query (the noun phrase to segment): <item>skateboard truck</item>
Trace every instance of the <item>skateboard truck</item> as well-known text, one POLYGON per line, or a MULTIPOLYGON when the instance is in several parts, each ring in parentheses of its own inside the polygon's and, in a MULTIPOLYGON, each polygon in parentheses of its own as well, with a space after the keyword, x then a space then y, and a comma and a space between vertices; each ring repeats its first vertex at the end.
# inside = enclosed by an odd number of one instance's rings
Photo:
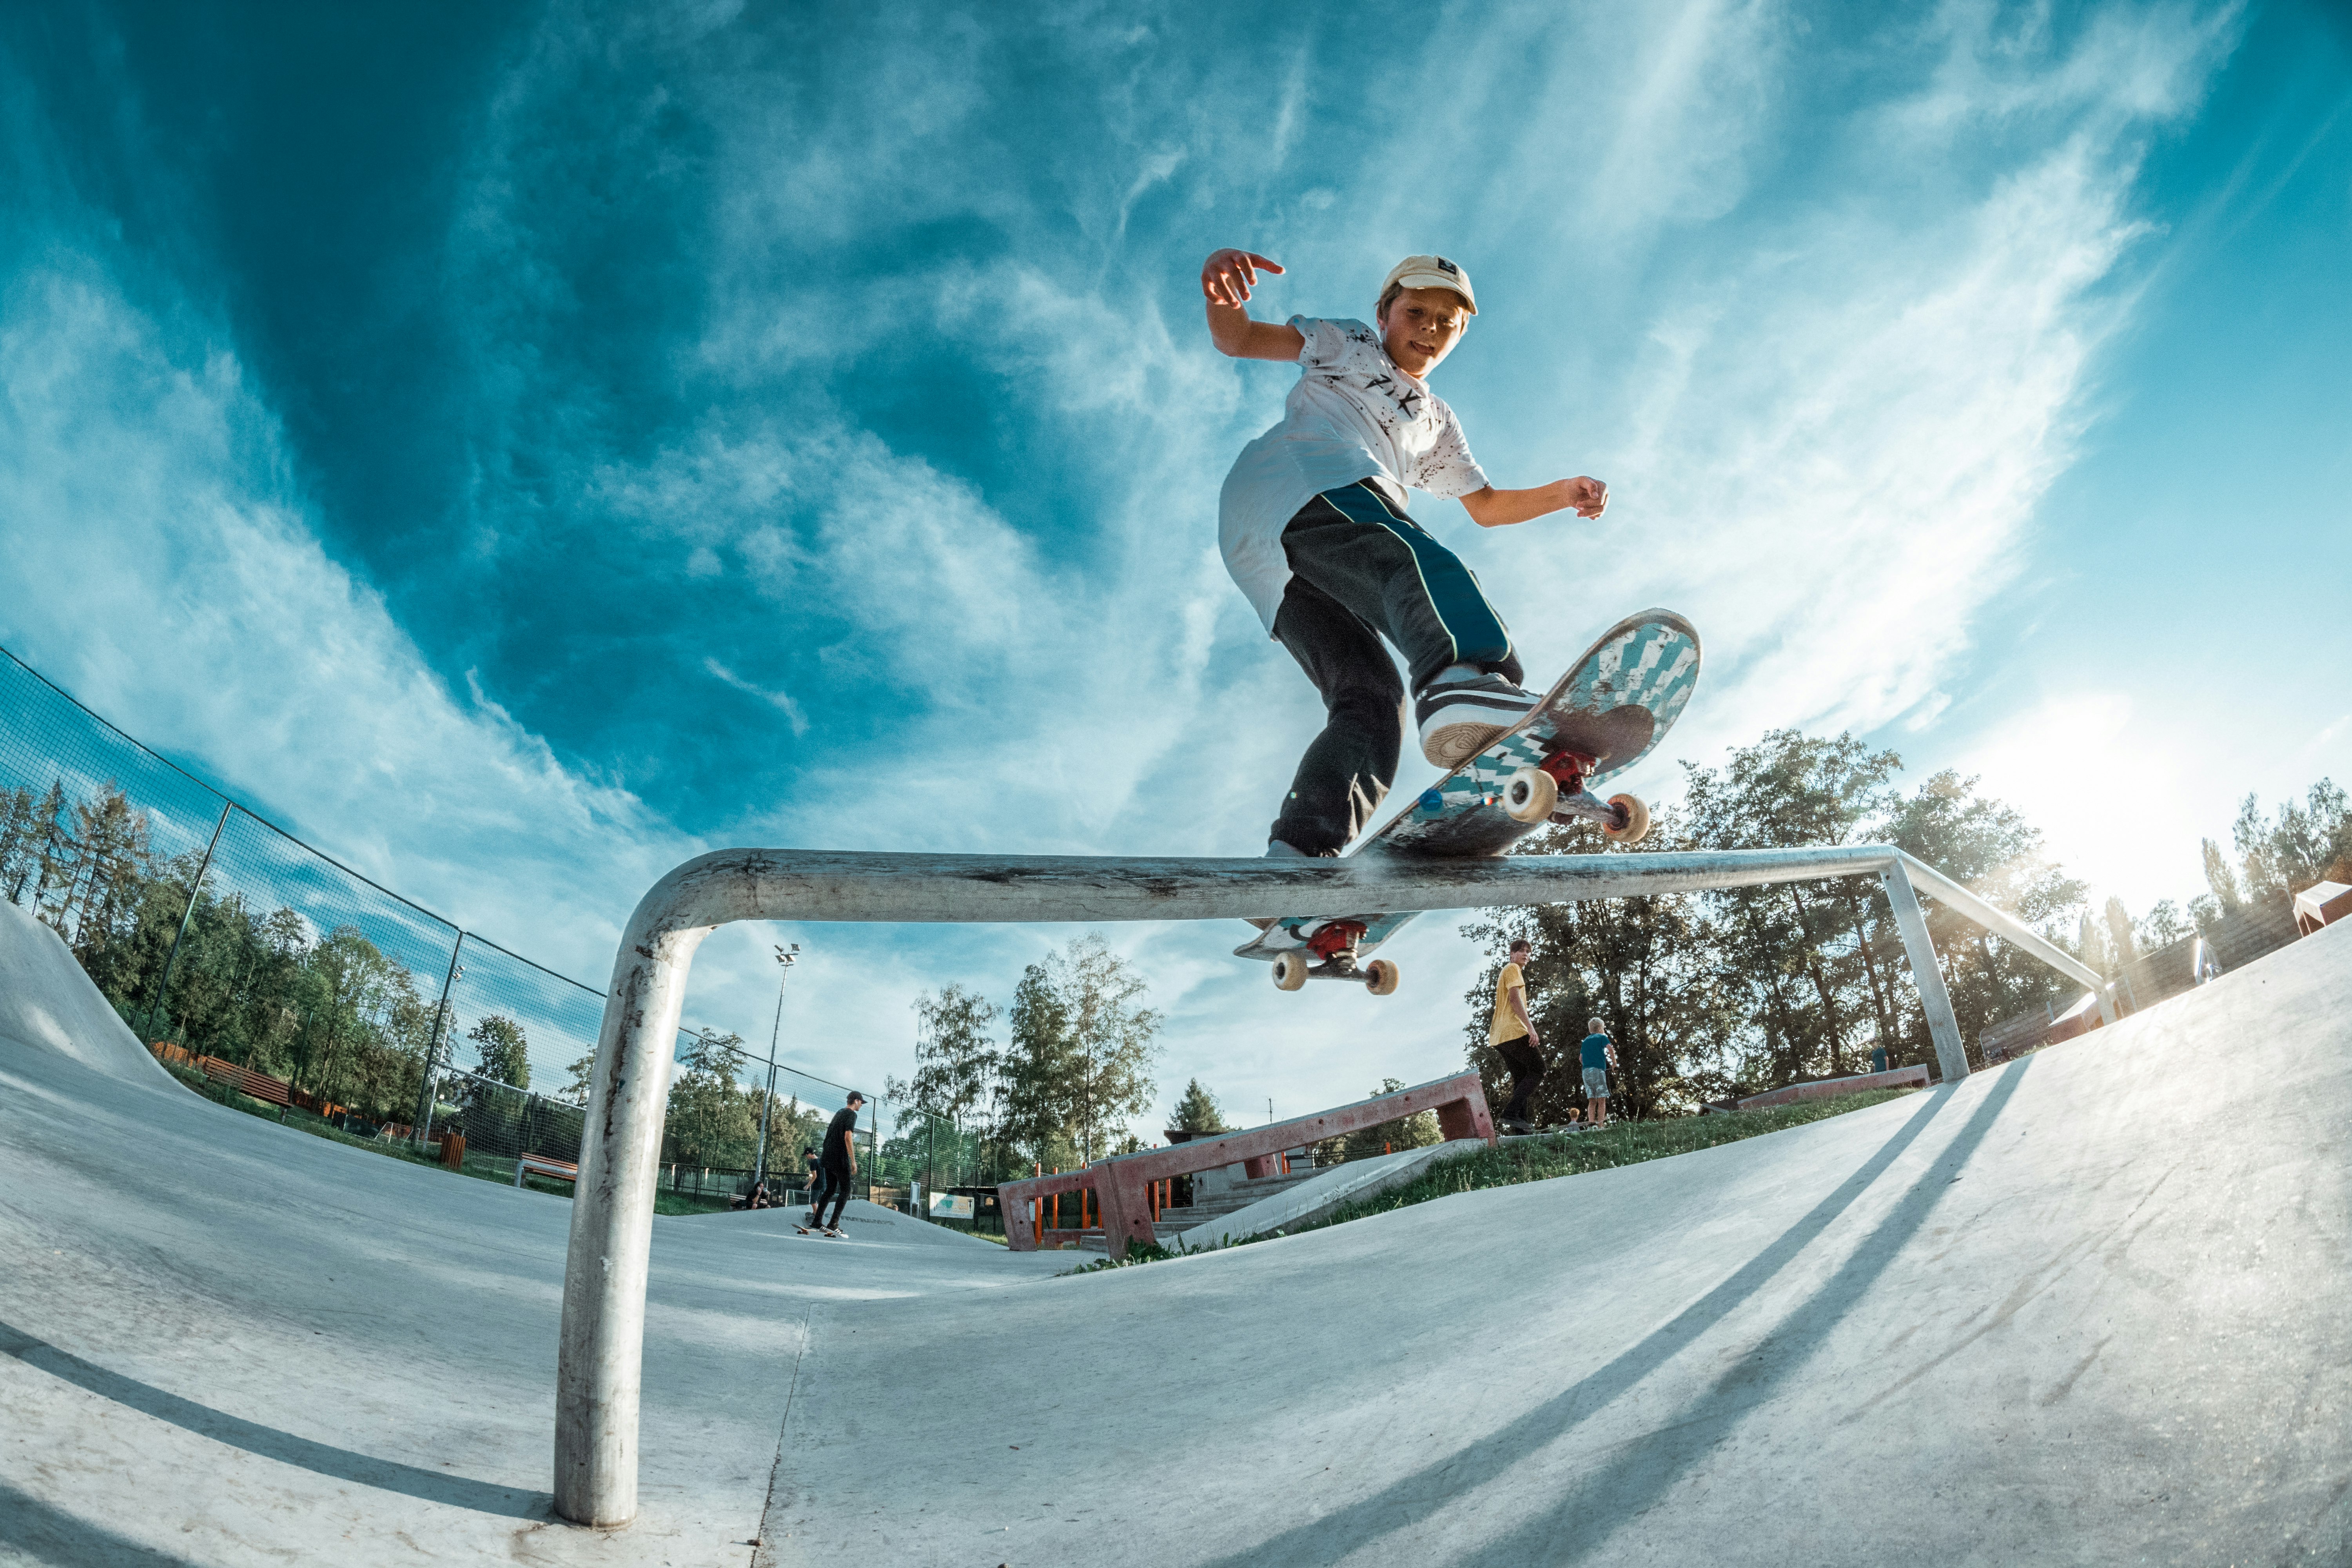
POLYGON ((1520 768, 1501 784, 1499 792, 1489 798, 1514 820, 1527 824, 1589 822, 1598 827, 1607 840, 1628 847, 1642 840, 1649 827, 1647 806, 1635 796, 1621 794, 1602 802, 1585 787, 1599 763, 1595 757, 1572 752, 1560 752, 1535 765, 1520 768))
POLYGON ((1304 949, 1292 949, 1276 956, 1273 978, 1277 988, 1287 991, 1300 989, 1308 979, 1334 979, 1363 984, 1375 996, 1392 994, 1400 980, 1395 964, 1378 958, 1360 966, 1357 947, 1369 929, 1366 921, 1340 920, 1320 924, 1307 936, 1304 949))
POLYGON ((1355 948, 1369 928, 1364 921, 1335 921, 1322 925, 1308 937, 1306 945, 1307 950, 1325 962, 1332 962, 1344 955, 1352 966, 1355 948))

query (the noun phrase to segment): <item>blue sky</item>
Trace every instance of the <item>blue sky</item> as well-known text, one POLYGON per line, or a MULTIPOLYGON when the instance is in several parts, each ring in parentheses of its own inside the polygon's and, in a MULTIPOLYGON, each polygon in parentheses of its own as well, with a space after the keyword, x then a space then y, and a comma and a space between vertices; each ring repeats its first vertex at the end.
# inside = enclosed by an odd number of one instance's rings
MULTIPOLYGON (((2238 797, 2352 774, 2352 639, 2335 606, 2352 571, 2352 27, 2341 7, 1696 5, 1045 8, 641 6, 121 6, 36 2, 0 19, 0 640, 127 728, 385 882, 520 951, 601 983, 621 916, 668 864, 722 844, 1107 853, 1254 853, 1317 708, 1215 559, 1215 492, 1234 451, 1276 416, 1291 371, 1219 360, 1200 325, 1200 258, 1234 243, 1281 258, 1263 314, 1361 315, 1398 255, 1440 249, 1471 268, 1484 311, 1437 381, 1498 484, 1600 474, 1617 497, 1608 518, 1480 533, 1448 502, 1417 508, 1495 586, 1534 672, 1550 672, 1626 610, 1667 604, 1706 634, 1707 681, 1666 752, 1707 763, 1772 725, 1853 729, 1905 753, 1911 780, 1958 765, 2042 824, 2060 859, 2134 906, 2198 891, 2197 838, 2223 833, 2238 797)), ((1235 931, 1115 930, 1167 1009, 1166 1099, 1196 1072, 1235 1105, 1301 1111, 1454 1068, 1474 953, 1436 920, 1400 944, 1402 994, 1285 997, 1223 956, 1235 931)), ((867 1082, 908 1068, 915 992, 955 980, 1004 998, 1022 964, 1067 931, 806 928, 786 1037, 811 1069, 867 1082)), ((738 930, 706 946, 688 1019, 762 1034, 767 931, 738 930)))

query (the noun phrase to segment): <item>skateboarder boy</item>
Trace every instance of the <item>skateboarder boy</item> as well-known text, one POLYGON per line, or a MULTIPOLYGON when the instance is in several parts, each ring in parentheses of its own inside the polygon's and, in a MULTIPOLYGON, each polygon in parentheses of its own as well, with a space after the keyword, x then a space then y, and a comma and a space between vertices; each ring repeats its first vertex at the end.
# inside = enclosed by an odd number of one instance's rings
POLYGON ((1608 506, 1607 486, 1586 476, 1521 490, 1496 489, 1475 459, 1452 409, 1428 391, 1427 377, 1459 342, 1477 306, 1469 279, 1454 260, 1423 254, 1406 258, 1385 279, 1371 324, 1294 316, 1285 324, 1252 321, 1245 307, 1261 271, 1285 270, 1265 257, 1228 247, 1209 256, 1201 273, 1210 336, 1226 356, 1297 363, 1303 374, 1287 396, 1284 419, 1246 447, 1229 473, 1220 498, 1220 544, 1228 569, 1271 634, 1289 650, 1325 700, 1328 724, 1307 751, 1270 834, 1268 855, 1333 856, 1365 826, 1396 775, 1407 690, 1381 638, 1405 656, 1423 755, 1446 768, 1471 756, 1541 700, 1519 685, 1523 672, 1506 626, 1462 562, 1408 516, 1406 488, 1457 499, 1482 528, 1517 523, 1564 510, 1597 519, 1608 506))

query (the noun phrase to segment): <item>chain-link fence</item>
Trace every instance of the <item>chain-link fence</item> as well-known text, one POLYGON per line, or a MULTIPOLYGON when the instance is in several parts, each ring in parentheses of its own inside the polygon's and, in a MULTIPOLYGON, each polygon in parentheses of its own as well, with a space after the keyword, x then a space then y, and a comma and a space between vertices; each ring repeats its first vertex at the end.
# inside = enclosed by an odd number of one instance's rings
MULTIPOLYGON (((0 652, 0 892, 63 936, 94 983, 142 1039, 253 1075, 255 1084, 285 1086, 280 1106, 421 1142, 436 1128, 461 1132, 471 1150, 510 1165, 523 1155, 576 1163, 587 1078, 604 1010, 603 994, 445 920, 286 833, 100 718, 3 648, 0 652)), ((710 1172, 773 1175, 793 1186, 845 1089, 725 1036, 682 1031, 664 1159, 709 1197, 710 1172)))

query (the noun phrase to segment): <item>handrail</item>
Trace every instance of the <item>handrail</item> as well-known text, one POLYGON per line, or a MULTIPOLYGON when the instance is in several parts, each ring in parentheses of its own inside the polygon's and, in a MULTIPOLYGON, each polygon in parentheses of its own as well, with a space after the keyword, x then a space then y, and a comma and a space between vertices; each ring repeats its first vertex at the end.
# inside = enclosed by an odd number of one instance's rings
POLYGON ((617 952, 592 1075, 567 1259, 559 1359, 555 1494, 561 1517, 604 1528, 635 1516, 642 1343, 654 1193, 672 1048, 695 949, 719 925, 743 920, 928 922, 1001 922, 1217 920, 1318 908, 1337 914, 1567 902, 1877 874, 1885 882, 1947 1083, 1967 1076, 1966 1056, 1913 885, 2071 976, 2098 986, 2097 977, 2014 920, 1890 845, 1433 860, 1375 852, 1333 860, 1196 859, 860 853, 748 848, 714 851, 684 863, 655 883, 632 913, 617 952))

